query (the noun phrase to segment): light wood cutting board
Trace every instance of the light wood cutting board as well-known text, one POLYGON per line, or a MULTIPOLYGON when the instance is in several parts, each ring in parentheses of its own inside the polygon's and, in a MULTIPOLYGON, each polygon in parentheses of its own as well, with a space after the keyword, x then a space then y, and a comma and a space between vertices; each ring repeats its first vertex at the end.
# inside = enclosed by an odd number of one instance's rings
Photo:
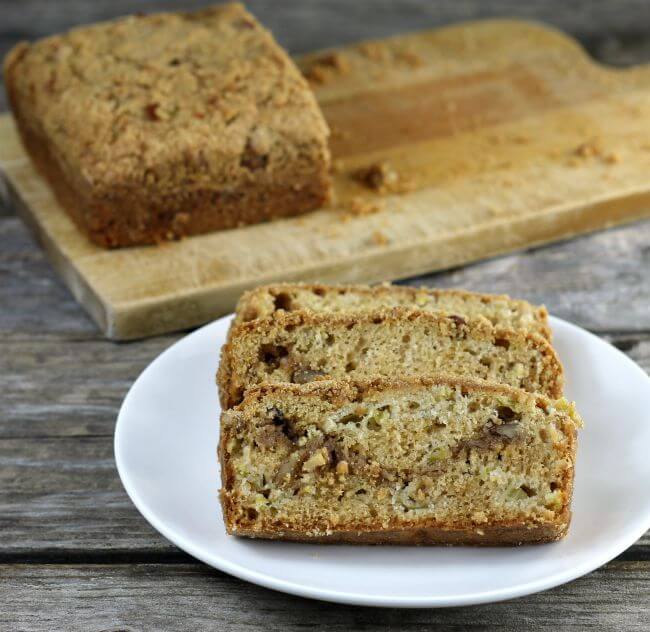
POLYGON ((160 246, 106 251, 89 244, 59 207, 43 180, 35 173, 20 144, 11 117, 0 117, 0 162, 8 192, 49 253, 53 263, 75 295, 110 339, 129 339, 195 326, 230 311, 243 289, 272 280, 317 280, 343 282, 369 282, 393 279, 440 269, 650 216, 650 67, 614 71, 594 64, 574 41, 554 30, 525 22, 500 20, 471 23, 374 42, 305 57, 299 63, 314 80, 314 89, 332 130, 335 202, 329 208, 298 218, 195 237, 160 246), (357 169, 385 162, 411 186, 407 192, 378 194, 351 176, 357 169))

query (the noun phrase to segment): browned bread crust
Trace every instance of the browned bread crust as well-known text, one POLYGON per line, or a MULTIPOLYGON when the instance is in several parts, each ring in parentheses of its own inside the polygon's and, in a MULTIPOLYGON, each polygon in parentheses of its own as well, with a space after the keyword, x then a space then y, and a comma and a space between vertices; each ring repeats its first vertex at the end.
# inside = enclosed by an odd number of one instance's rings
POLYGON ((97 245, 109 247, 145 244, 302 213, 319 207, 327 199, 329 184, 328 129, 316 102, 299 70, 269 34, 240 4, 228 4, 191 13, 140 15, 77 29, 30 44, 21 43, 8 54, 4 67, 5 83, 20 135, 30 156, 76 224, 97 245))
POLYGON ((223 413, 219 449, 222 482, 221 499, 224 519, 228 533, 247 537, 325 543, 399 544, 458 544, 494 546, 550 542, 563 538, 569 528, 576 444, 576 430, 582 423, 574 409, 563 400, 555 402, 543 396, 480 380, 439 374, 405 379, 329 380, 304 384, 265 384, 249 390, 244 401, 234 408, 223 413), (481 521, 472 520, 445 522, 429 518, 405 520, 399 515, 387 522, 341 522, 333 528, 316 522, 306 527, 288 520, 275 524, 260 522, 259 518, 248 519, 239 506, 240 501, 234 491, 238 475, 227 447, 234 435, 252 423, 256 409, 268 402, 276 403, 297 398, 308 408, 310 400, 327 403, 325 410, 337 410, 351 403, 362 403, 377 393, 406 395, 443 385, 457 389, 464 397, 472 394, 481 395, 487 405, 506 402, 515 409, 543 409, 548 418, 552 417, 564 436, 564 442, 558 442, 554 450, 565 463, 558 486, 563 499, 551 518, 532 515, 522 515, 508 519, 481 521))
POLYGON ((458 316, 399 308, 351 313, 278 312, 272 316, 243 323, 233 329, 228 341, 222 348, 217 380, 222 407, 228 408, 240 402, 247 389, 262 382, 297 381, 296 372, 339 378, 347 376, 360 378, 372 375, 392 376, 397 371, 412 375, 444 371, 500 381, 507 380, 510 385, 530 391, 539 391, 554 399, 561 396, 563 388, 563 370, 557 355, 548 341, 536 333, 496 328, 483 319, 466 319, 458 316), (358 344, 379 344, 377 335, 385 333, 381 354, 376 354, 371 361, 359 356, 358 344), (312 343, 318 345, 320 366, 308 366, 308 353, 300 349, 312 343), (502 375, 491 374, 490 362, 493 357, 498 359, 502 375), (275 363, 273 370, 264 372, 263 362, 268 354, 275 363), (433 343, 446 348, 446 355, 436 351, 433 343), (456 370, 443 363, 454 359, 456 370), (313 341, 297 343, 299 337, 313 341), (328 350, 321 349, 326 339, 328 350), (504 367, 513 364, 513 370, 504 367))
POLYGON ((257 287, 244 293, 237 304, 233 326, 252 320, 269 316, 278 311, 310 310, 315 312, 354 311, 402 306, 429 311, 435 310, 465 316, 483 316, 496 326, 513 329, 526 329, 537 333, 550 340, 551 334, 546 308, 504 295, 478 293, 457 289, 414 287, 383 284, 374 286, 362 285, 332 285, 317 283, 277 283, 257 287))
POLYGON ((228 533, 238 536, 261 539, 270 539, 319 544, 362 544, 385 545, 435 545, 494 546, 517 546, 527 544, 540 544, 552 542, 562 539, 567 534, 571 516, 569 512, 554 524, 538 525, 532 526, 524 522, 505 522, 479 526, 468 524, 464 527, 454 528, 420 525, 405 525, 397 529, 384 529, 379 525, 375 530, 359 531, 336 531, 328 534, 310 535, 304 532, 289 529, 267 530, 257 530, 244 527, 228 533))

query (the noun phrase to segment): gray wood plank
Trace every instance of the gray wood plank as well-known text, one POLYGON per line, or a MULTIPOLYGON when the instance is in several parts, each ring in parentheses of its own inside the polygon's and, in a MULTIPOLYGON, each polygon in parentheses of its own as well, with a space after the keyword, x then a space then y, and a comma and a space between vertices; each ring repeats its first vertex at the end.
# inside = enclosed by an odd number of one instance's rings
MULTIPOLYGON (((402 31, 436 27, 462 20, 505 16, 545 21, 588 41, 595 41, 600 37, 627 39, 631 46, 637 41, 642 41, 648 17, 648 6, 644 0, 623 0, 613 3, 603 0, 577 0, 568 4, 559 0, 530 0, 525 3, 514 0, 493 0, 489 3, 478 0, 466 0, 461 3, 454 0, 442 0, 432 3, 421 0, 403 0, 397 9, 391 0, 359 0, 353 3, 343 0, 247 0, 246 4, 286 47, 295 52, 302 52, 368 38, 384 37, 402 31)), ((91 3, 84 0, 24 0, 18 4, 12 0, 3 0, 0 5, 3 16, 0 37, 3 47, 15 40, 40 37, 89 22, 108 19, 137 11, 187 10, 206 6, 205 0, 98 0, 91 3)))
POLYGON ((160 337, 129 345, 115 345, 89 334, 31 333, 0 333, 0 346, 5 352, 0 355, 0 387, 3 393, 0 403, 0 438, 91 437, 112 435, 115 421, 120 404, 133 381, 149 362, 180 336, 160 337))
POLYGON ((164 630, 168 632, 211 629, 241 631, 258 629, 287 631, 310 629, 332 632, 350 630, 404 630, 433 629, 444 631, 497 629, 508 631, 574 630, 595 629, 606 631, 646 631, 650 613, 647 580, 650 570, 650 562, 616 561, 565 586, 512 601, 475 607, 431 610, 375 609, 331 604, 283 595, 236 580, 203 566, 190 564, 164 565, 128 564, 109 566, 54 565, 40 566, 28 565, 0 566, 0 574, 6 587, 0 629, 14 632, 24 630, 36 632, 64 629, 70 631, 164 630))
POLYGON ((175 550, 172 545, 154 531, 138 513, 123 489, 115 468, 111 436, 91 437, 75 437, 20 439, 3 439, 0 443, 0 557, 10 555, 12 560, 21 557, 28 559, 41 554, 76 555, 89 552, 118 553, 135 550, 141 554, 175 550))

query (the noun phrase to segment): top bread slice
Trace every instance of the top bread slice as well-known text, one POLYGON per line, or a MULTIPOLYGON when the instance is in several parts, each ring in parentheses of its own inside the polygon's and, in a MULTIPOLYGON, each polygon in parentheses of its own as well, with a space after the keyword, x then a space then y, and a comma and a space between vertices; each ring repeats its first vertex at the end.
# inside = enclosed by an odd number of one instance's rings
POLYGON ((222 407, 228 408, 239 403, 249 388, 262 383, 285 382, 302 383, 324 378, 424 375, 441 372, 490 380, 532 392, 540 392, 554 399, 562 395, 563 371, 559 360, 548 340, 535 333, 494 327, 486 319, 475 319, 399 307, 390 309, 346 313, 282 312, 235 326, 223 348, 217 377, 222 407))
POLYGON ((25 147, 41 172, 49 181, 61 204, 95 244, 107 247, 143 244, 305 212, 320 207, 328 195, 329 179, 328 128, 309 86, 291 59, 266 29, 239 4, 226 4, 195 12, 140 15, 83 27, 30 44, 21 42, 6 57, 4 69, 8 97, 25 147))
POLYGON ((392 307, 403 307, 416 308, 423 311, 439 311, 471 317, 483 317, 495 326, 511 329, 525 329, 539 334, 550 340, 551 336, 547 310, 542 306, 535 306, 526 301, 513 299, 506 295, 484 294, 454 289, 435 289, 388 285, 369 286, 359 285, 334 285, 290 283, 260 286, 243 294, 237 305, 233 325, 268 316, 280 311, 288 312, 300 310, 308 310, 316 312, 339 312, 369 310, 392 307))

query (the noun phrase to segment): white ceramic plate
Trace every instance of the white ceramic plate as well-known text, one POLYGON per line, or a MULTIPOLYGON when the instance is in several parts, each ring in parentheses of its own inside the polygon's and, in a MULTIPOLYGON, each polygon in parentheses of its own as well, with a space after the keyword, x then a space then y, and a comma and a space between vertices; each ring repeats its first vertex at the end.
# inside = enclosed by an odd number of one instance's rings
POLYGON ((218 499, 219 473, 216 458, 219 412, 214 376, 230 318, 226 317, 201 328, 173 345, 148 366, 128 392, 117 420, 114 454, 122 481, 134 504, 155 528, 183 550, 217 569, 263 586, 303 596, 351 604, 402 607, 432 607, 477 604, 521 596, 565 583, 602 565, 630 546, 650 527, 650 378, 623 354, 590 333, 553 317, 554 342, 566 369, 566 396, 576 401, 586 424, 579 438, 572 526, 568 537, 559 543, 515 548, 469 548, 312 545, 239 539, 225 534, 218 499))

